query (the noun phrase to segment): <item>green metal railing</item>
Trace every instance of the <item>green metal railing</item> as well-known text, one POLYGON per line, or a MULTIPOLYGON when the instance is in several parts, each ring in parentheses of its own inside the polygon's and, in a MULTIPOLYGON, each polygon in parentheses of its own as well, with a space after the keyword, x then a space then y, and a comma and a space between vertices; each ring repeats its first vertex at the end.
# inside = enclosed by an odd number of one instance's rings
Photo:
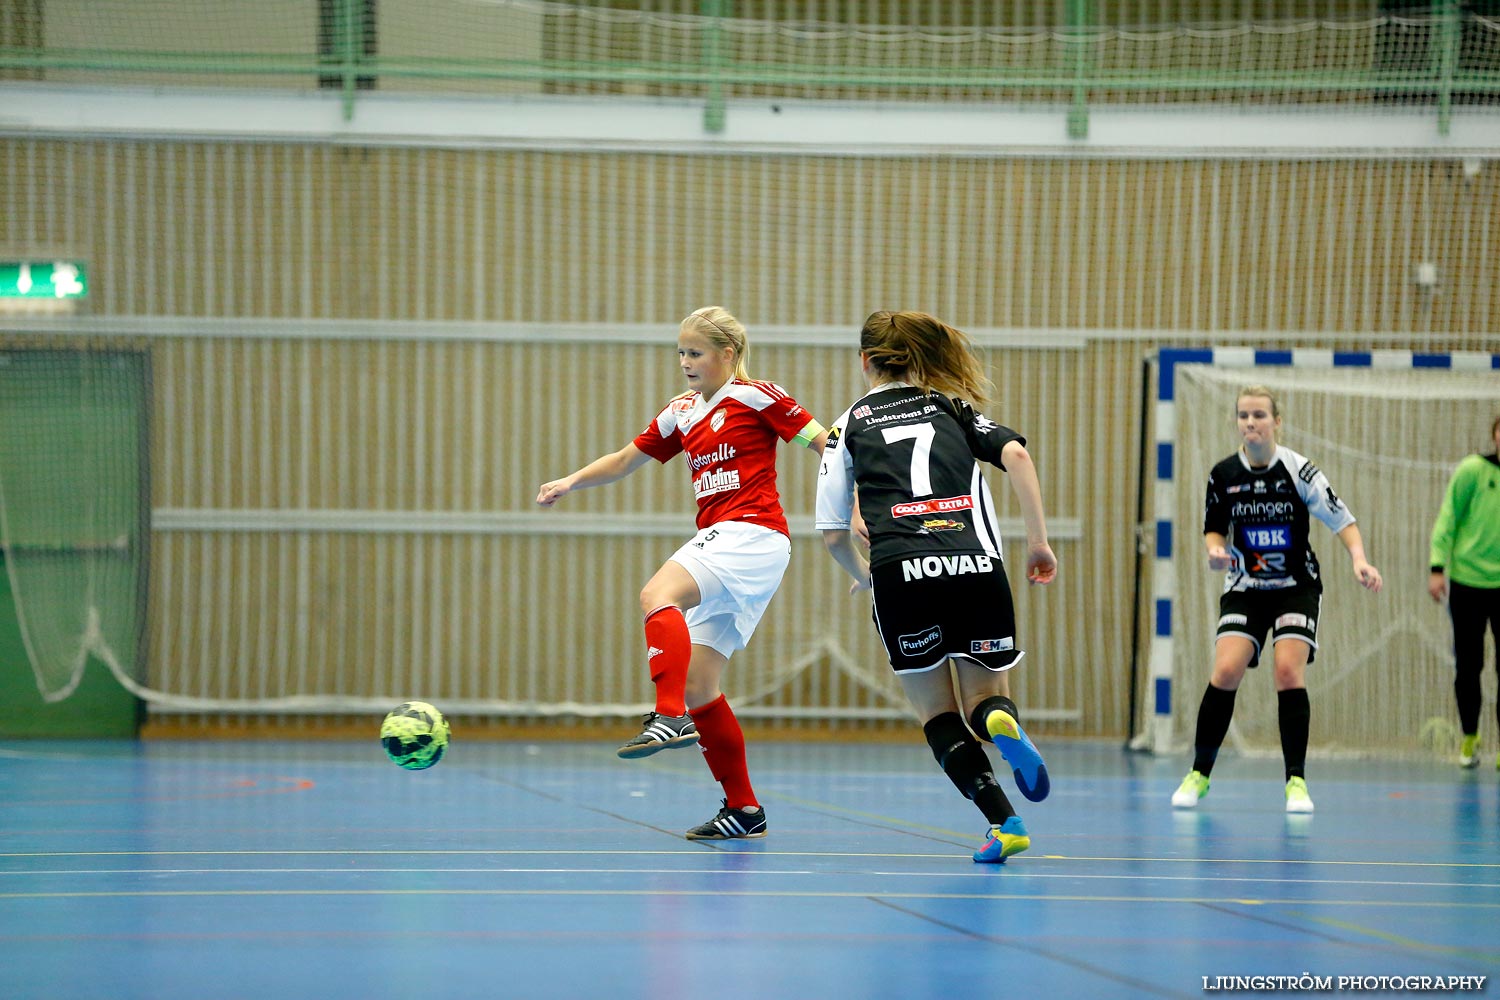
POLYGON ((1476 67, 1461 60, 1465 27, 1480 24, 1454 0, 1441 0, 1433 15, 1421 21, 1424 54, 1398 70, 1380 67, 1378 58, 1291 69, 1244 68, 1209 64, 1173 67, 1109 66, 1102 47, 1116 30, 1095 25, 1091 0, 1067 0, 1068 24, 1050 30, 1045 65, 974 65, 958 60, 940 67, 847 65, 803 61, 753 62, 736 60, 729 35, 732 0, 701 0, 697 54, 681 59, 619 59, 600 61, 545 57, 530 59, 480 59, 438 55, 398 57, 366 53, 365 0, 337 0, 327 51, 320 54, 156 51, 0 45, 0 77, 46 78, 48 73, 66 71, 75 79, 92 73, 109 82, 193 74, 250 77, 305 77, 337 82, 345 119, 355 117, 359 91, 378 81, 462 81, 646 90, 703 100, 705 131, 720 132, 726 125, 729 97, 743 95, 860 97, 968 101, 1043 101, 1065 105, 1068 135, 1086 138, 1093 106, 1142 102, 1144 92, 1158 92, 1157 100, 1238 102, 1271 101, 1361 101, 1431 105, 1439 135, 1449 134, 1456 98, 1500 106, 1500 23, 1487 28, 1495 37, 1487 63, 1476 67))

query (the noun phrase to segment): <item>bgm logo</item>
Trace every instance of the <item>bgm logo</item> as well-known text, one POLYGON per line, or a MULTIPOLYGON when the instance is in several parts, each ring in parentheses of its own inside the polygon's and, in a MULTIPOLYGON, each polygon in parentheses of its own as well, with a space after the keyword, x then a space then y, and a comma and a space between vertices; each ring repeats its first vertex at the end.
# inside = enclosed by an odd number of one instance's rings
POLYGON ((898 636, 898 642, 902 653, 906 655, 915 655, 933 647, 941 642, 942 634, 940 626, 933 626, 919 632, 898 636))
POLYGON ((997 639, 971 640, 971 653, 985 653, 1009 651, 1014 648, 1013 636, 997 639))

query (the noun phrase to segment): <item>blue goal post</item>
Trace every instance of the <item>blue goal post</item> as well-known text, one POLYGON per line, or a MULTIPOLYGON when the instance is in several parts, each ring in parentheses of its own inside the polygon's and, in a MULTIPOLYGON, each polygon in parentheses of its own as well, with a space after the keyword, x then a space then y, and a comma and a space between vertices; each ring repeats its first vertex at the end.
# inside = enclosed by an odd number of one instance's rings
POLYGON ((1500 370, 1500 355, 1480 352, 1423 353, 1406 350, 1347 351, 1320 349, 1265 349, 1237 346, 1205 348, 1162 348, 1157 354, 1158 379, 1155 407, 1155 474, 1153 492, 1155 551, 1152 576, 1152 633, 1149 658, 1149 712, 1144 731, 1135 740, 1153 752, 1167 752, 1173 748, 1173 607, 1177 598, 1173 520, 1178 486, 1175 479, 1177 432, 1176 383, 1180 365, 1239 367, 1355 369, 1423 369, 1465 371, 1500 370))

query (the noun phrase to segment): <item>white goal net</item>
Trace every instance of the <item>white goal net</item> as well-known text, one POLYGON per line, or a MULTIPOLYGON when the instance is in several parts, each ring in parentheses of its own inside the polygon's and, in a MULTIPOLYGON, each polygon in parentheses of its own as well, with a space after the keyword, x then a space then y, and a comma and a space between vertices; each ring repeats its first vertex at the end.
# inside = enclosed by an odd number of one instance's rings
MULTIPOLYGON (((1464 455, 1483 449, 1500 400, 1500 380, 1493 371, 1361 368, 1237 367, 1182 365, 1176 370, 1174 555, 1172 749, 1190 746, 1198 707, 1210 670, 1222 575, 1209 571, 1201 542, 1204 492, 1210 467, 1238 446, 1233 410, 1240 387, 1265 384, 1278 395, 1284 417, 1282 443, 1317 463, 1357 518, 1369 558, 1385 577, 1380 594, 1367 593, 1354 581, 1347 552, 1338 538, 1315 520, 1310 541, 1320 561, 1325 585, 1316 657, 1306 674, 1313 714, 1310 750, 1326 753, 1455 752, 1457 743, 1450 628, 1446 613, 1427 593, 1430 530, 1453 467, 1464 455)), ((1270 651, 1240 687, 1227 746, 1248 753, 1280 753, 1270 651)), ((1487 675, 1486 704, 1493 705, 1493 674, 1487 675)))

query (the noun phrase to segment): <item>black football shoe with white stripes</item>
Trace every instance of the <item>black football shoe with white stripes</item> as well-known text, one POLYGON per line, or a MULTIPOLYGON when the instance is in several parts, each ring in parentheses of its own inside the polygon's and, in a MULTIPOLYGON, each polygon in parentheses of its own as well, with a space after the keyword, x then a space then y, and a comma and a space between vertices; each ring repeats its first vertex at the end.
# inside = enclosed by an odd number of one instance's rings
POLYGON ((722 800, 724 804, 714 818, 686 832, 686 839, 693 840, 759 839, 767 836, 767 825, 764 808, 755 806, 753 812, 727 807, 727 800, 722 800))
POLYGON ((701 738, 690 715, 674 717, 662 715, 656 712, 645 714, 643 730, 618 748, 617 757, 632 759, 650 756, 664 749, 684 747, 697 744, 701 738))

